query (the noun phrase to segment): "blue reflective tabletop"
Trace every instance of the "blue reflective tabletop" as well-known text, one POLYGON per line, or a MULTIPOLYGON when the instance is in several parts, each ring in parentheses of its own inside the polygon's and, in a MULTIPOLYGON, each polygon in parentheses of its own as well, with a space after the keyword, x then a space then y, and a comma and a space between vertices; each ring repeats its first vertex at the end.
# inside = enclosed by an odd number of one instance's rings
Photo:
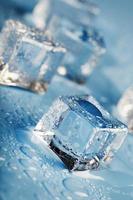
POLYGON ((97 171, 69 172, 61 161, 51 150, 46 147, 44 143, 36 140, 33 136, 33 128, 52 103, 55 98, 63 94, 69 94, 69 95, 90 93, 94 95, 106 109, 111 112, 115 110, 117 102, 126 88, 128 88, 133 81, 133 71, 132 60, 133 44, 132 33, 133 29, 132 24, 133 16, 132 11, 133 5, 133 1, 129 0, 125 1, 117 0, 108 1, 104 0, 95 0, 101 8, 101 13, 98 19, 97 24, 104 36, 107 48, 107 52, 99 65, 94 71, 88 80, 86 86, 78 86, 74 83, 56 76, 51 84, 47 93, 43 95, 39 95, 28 91, 12 88, 0 86, 0 200, 41 200, 45 199, 52 200, 52 199, 59 200, 76 200, 80 199, 93 200, 133 200, 133 136, 129 135, 109 167, 97 171))

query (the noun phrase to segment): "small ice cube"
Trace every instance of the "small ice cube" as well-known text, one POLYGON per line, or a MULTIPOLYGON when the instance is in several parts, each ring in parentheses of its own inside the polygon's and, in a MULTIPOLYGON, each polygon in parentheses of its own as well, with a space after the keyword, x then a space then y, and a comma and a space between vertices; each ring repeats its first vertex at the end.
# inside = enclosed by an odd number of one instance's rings
POLYGON ((10 20, 6 22, 6 23, 0 35, 0 58, 1 62, 0 71, 0 83, 4 85, 15 86, 22 87, 23 88, 32 90, 37 92, 41 92, 46 91, 47 87, 51 80, 64 54, 65 49, 57 44, 54 44, 52 41, 48 40, 44 33, 40 31, 31 29, 17 21, 10 20))
POLYGON ((88 27, 79 26, 72 24, 72 23, 62 19, 63 20, 58 20, 57 18, 53 18, 50 22, 48 27, 48 31, 46 33, 52 37, 56 42, 60 42, 67 50, 66 54, 62 62, 62 66, 58 68, 58 73, 76 82, 80 83, 84 83, 95 67, 99 61, 100 57, 105 53, 105 43, 103 38, 94 27, 88 27), (64 67, 64 74, 62 74, 62 67, 64 67), (56 26, 56 31, 55 29, 56 26))

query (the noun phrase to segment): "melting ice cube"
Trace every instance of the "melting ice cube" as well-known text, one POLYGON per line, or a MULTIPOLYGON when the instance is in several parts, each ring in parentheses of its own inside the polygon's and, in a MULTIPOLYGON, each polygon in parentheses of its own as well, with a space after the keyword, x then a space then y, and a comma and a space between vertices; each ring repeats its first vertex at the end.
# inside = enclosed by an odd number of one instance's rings
POLYGON ((105 46, 104 41, 102 37, 95 28, 90 25, 94 18, 98 10, 97 6, 93 4, 86 0, 83 1, 79 0, 65 1, 67 0, 59 0, 55 1, 51 0, 50 1, 40 2, 36 7, 33 13, 33 23, 38 27, 46 30, 46 33, 56 41, 63 44, 63 45, 67 50, 66 56, 64 58, 62 64, 58 69, 58 74, 65 76, 70 79, 79 83, 84 83, 94 68, 97 64, 101 55, 105 52, 105 46))
POLYGON ((64 54, 64 48, 48 40, 44 33, 37 30, 30 29, 24 25, 16 21, 10 20, 6 22, 6 23, 0 35, 0 58, 1 62, 0 71, 0 83, 5 85, 16 86, 28 89, 39 92, 46 91, 47 87, 51 80, 51 79, 55 72, 64 54))
POLYGON ((113 118, 109 113, 105 111, 93 97, 88 95, 84 95, 82 96, 63 96, 57 99, 53 104, 49 110, 42 118, 38 123, 35 129, 35 135, 39 136, 45 140, 48 145, 61 159, 65 163, 69 170, 75 170, 96 169, 101 165, 110 161, 114 153, 118 150, 125 138, 127 134, 127 129, 125 125, 119 121, 113 118))

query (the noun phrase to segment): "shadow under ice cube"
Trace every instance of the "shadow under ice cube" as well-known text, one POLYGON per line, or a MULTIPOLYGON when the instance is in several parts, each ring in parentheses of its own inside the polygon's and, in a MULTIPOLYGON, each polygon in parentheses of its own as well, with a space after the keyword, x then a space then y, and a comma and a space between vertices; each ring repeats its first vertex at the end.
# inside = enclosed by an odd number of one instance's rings
POLYGON ((79 170, 96 169, 101 165, 105 163, 109 163, 114 153, 118 150, 125 138, 127 134, 127 129, 125 125, 119 121, 115 119, 99 105, 97 101, 93 97, 88 95, 82 96, 63 96, 56 100, 50 108, 48 112, 44 115, 37 125, 34 133, 38 136, 44 139, 48 145, 61 159, 65 163, 69 170, 79 170))
POLYGON ((0 68, 0 84, 14 86, 22 87, 23 88, 28 89, 39 92, 46 91, 47 87, 51 80, 64 54, 64 48, 48 40, 44 33, 40 31, 31 29, 27 27, 19 22, 11 20, 6 22, 6 23, 0 35, 0 59, 1 63, 0 68))

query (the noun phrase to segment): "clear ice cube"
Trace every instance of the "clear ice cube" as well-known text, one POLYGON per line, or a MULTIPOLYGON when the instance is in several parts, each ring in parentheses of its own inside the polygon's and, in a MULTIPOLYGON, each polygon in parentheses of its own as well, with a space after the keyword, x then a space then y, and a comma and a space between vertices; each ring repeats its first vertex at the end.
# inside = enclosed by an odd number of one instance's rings
POLYGON ((120 117, 128 126, 130 132, 133 133, 133 86, 129 88, 123 95, 119 101, 118 104, 117 109, 118 107, 118 113, 120 117))
POLYGON ((55 41, 62 43, 67 50, 66 56, 63 60, 62 65, 58 69, 58 73, 66 77, 79 83, 83 83, 94 68, 99 60, 99 58, 105 51, 105 46, 104 41, 102 37, 94 27, 90 26, 92 20, 96 14, 97 9, 96 5, 92 4, 88 1, 84 1, 74 0, 70 2, 63 0, 59 0, 55 1, 51 0, 52 1, 41 2, 36 8, 32 16, 34 20, 36 26, 40 28, 44 28, 48 34, 48 36, 52 37, 55 41))
POLYGON ((60 63, 65 51, 65 49, 57 44, 54 44, 52 41, 48 40, 44 33, 37 30, 30 29, 24 25, 16 21, 10 20, 6 22, 6 23, 0 35, 0 64, 1 62, 0 71, 0 83, 5 85, 16 86, 28 89, 39 92, 46 91, 47 87, 51 80, 57 68, 60 63))
POLYGON ((60 20, 56 18, 52 18, 50 22, 48 28, 48 35, 52 35, 50 36, 56 41, 61 43, 67 50, 67 51, 62 63, 62 66, 58 68, 58 73, 61 75, 64 75, 70 79, 80 83, 84 82, 86 79, 91 73, 97 64, 102 54, 103 55, 105 51, 105 44, 103 38, 94 27, 88 27, 79 26, 75 25, 70 22, 69 22, 64 19, 60 20), (64 66, 65 72, 66 73, 62 74, 62 70, 64 66), (55 28, 56 26, 56 30, 55 32, 55 28))
POLYGON ((103 165, 109 163, 114 154, 119 148, 123 142, 127 134, 127 129, 125 125, 119 121, 113 118, 109 113, 105 111, 93 97, 88 95, 82 95, 80 96, 63 96, 58 98, 50 108, 48 112, 41 119, 36 126, 34 133, 39 137, 43 138, 48 145, 61 159, 65 163, 69 170, 77 170, 94 169, 98 168, 103 165))

